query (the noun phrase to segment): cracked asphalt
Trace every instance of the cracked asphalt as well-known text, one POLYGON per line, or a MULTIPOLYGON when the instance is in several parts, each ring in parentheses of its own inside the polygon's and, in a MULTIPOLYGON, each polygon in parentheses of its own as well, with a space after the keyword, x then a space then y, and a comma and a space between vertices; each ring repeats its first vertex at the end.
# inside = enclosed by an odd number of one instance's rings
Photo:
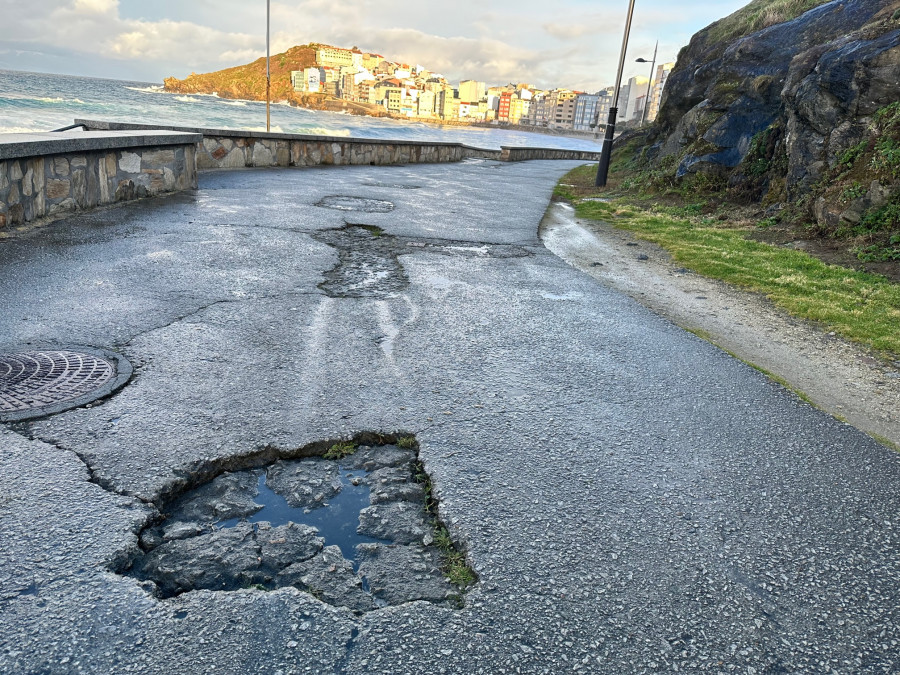
POLYGON ((119 351, 136 367, 131 383, 105 401, 33 422, 0 426, 0 673, 388 673, 899 672, 900 455, 815 409, 752 369, 565 263, 543 247, 536 234, 556 180, 572 163, 471 161, 453 165, 206 172, 194 193, 127 204, 71 218, 0 240, 0 346, 4 351, 80 345, 119 351), (108 571, 134 554, 138 530, 153 514, 152 502, 177 491, 212 467, 363 431, 414 431, 447 524, 481 579, 459 611, 418 601, 357 616, 292 588, 189 593, 158 601, 137 580, 108 571), (390 201, 394 210, 370 213, 315 206, 328 196, 390 201))

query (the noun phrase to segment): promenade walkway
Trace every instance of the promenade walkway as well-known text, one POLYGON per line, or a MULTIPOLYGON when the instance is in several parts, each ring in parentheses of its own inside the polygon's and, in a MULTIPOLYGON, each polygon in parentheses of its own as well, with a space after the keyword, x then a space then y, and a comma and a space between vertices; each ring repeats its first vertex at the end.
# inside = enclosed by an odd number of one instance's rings
POLYGON ((556 180, 573 163, 468 161, 450 165, 255 170, 202 173, 198 191, 103 209, 0 239, 0 352, 87 346, 123 354, 135 368, 129 384, 104 401, 34 421, 0 424, 0 673, 384 673, 897 672, 900 668, 900 455, 806 404, 759 373, 571 267, 544 248, 536 234, 556 180), (415 435, 445 523, 479 577, 459 608, 419 601, 357 614, 294 588, 197 591, 159 600, 150 583, 115 573, 137 552, 138 536, 158 502, 201 474, 266 448, 287 451, 323 440, 401 430, 415 435))

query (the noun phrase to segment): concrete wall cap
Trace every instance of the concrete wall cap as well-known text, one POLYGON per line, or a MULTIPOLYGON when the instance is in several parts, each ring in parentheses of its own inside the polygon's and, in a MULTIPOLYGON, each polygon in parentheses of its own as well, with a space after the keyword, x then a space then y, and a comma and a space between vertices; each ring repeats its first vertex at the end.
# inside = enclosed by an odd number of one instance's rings
POLYGON ((170 145, 187 145, 202 142, 202 135, 195 133, 183 133, 164 130, 143 130, 139 133, 125 130, 110 130, 108 131, 82 131, 0 134, 0 160, 4 160, 95 151, 103 151, 144 147, 154 147, 170 145))

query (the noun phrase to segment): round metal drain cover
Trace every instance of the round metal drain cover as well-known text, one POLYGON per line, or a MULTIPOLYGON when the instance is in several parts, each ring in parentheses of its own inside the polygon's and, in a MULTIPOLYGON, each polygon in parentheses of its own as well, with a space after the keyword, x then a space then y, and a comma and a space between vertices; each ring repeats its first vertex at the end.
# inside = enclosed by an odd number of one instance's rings
POLYGON ((79 348, 79 351, 61 350, 48 350, 0 354, 0 422, 18 421, 47 415, 80 406, 108 395, 126 383, 133 370, 126 359, 118 355, 97 350, 79 348))
POLYGON ((369 213, 385 213, 394 210, 394 204, 388 201, 369 198, 365 198, 350 196, 329 196, 324 198, 315 205, 322 207, 345 211, 353 211, 369 213))

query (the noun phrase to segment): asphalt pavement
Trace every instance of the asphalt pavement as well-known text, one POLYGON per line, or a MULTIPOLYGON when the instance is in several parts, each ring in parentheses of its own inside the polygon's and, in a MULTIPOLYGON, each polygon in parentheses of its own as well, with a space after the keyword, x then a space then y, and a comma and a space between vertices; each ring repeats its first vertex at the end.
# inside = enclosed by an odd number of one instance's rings
POLYGON ((537 232, 554 184, 573 163, 470 161, 451 165, 258 170, 204 173, 197 192, 127 204, 69 218, 0 241, 0 351, 86 346, 123 353, 135 367, 131 382, 105 401, 28 423, 0 425, 0 673, 383 673, 900 672, 900 456, 851 427, 820 412, 761 374, 563 262, 541 245, 537 232), (265 448, 285 450, 368 431, 415 433, 447 525, 480 577, 460 610, 419 601, 357 615, 296 589, 191 592, 161 601, 136 579, 111 572, 136 551, 137 536, 161 496, 175 494, 199 473, 240 462, 265 448))

